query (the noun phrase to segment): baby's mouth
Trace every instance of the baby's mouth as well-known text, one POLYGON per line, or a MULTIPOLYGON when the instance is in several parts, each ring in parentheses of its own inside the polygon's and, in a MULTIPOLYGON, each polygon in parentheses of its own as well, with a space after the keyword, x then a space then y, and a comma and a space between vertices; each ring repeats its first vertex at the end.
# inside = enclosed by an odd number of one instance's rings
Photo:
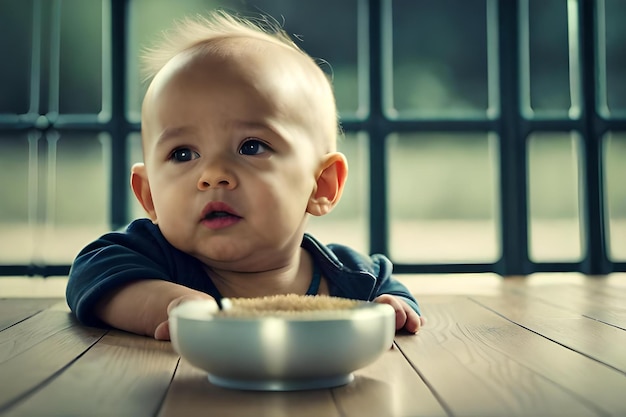
POLYGON ((242 218, 234 209, 224 202, 210 202, 205 207, 201 216, 201 223, 205 226, 211 229, 221 229, 238 223, 242 218))
POLYGON ((213 220, 223 218, 233 217, 235 218, 239 218, 241 217, 235 215, 235 214, 225 211, 213 211, 208 213, 207 213, 203 219, 204 220, 213 220))

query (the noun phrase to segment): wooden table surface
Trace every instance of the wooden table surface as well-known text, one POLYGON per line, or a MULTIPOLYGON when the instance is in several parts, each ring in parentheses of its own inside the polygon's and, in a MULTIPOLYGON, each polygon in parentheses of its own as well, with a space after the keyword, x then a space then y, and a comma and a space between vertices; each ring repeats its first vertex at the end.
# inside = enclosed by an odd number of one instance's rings
POLYGON ((417 295, 429 322, 419 335, 397 335, 394 346, 373 364, 356 372, 352 383, 339 388, 292 392, 257 392, 222 389, 209 383, 204 372, 194 368, 176 354, 169 343, 118 331, 84 327, 75 321, 62 298, 0 298, 0 416, 7 416, 295 416, 299 417, 354 416, 626 416, 626 276, 612 278, 566 277, 551 279, 508 278, 489 285, 472 285, 472 277, 439 282, 434 290, 419 280, 405 282, 417 295))

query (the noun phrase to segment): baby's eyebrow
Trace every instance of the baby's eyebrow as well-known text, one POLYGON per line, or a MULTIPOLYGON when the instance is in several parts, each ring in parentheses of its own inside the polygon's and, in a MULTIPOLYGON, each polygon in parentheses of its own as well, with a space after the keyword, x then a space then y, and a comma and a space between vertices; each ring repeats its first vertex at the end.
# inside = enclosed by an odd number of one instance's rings
POLYGON ((243 129, 258 130, 274 130, 266 123, 255 121, 238 120, 233 123, 235 127, 243 129))
POLYGON ((170 140, 190 133, 194 131, 193 127, 187 126, 178 126, 176 127, 169 127, 164 129, 159 135, 156 142, 157 146, 161 145, 166 142, 170 140))
POLYGON ((243 131, 257 132, 261 134, 265 135, 269 134, 275 140, 279 139, 284 140, 285 138, 285 133, 279 124, 275 125, 271 121, 245 120, 235 120, 233 123, 233 127, 236 129, 240 129, 243 131))

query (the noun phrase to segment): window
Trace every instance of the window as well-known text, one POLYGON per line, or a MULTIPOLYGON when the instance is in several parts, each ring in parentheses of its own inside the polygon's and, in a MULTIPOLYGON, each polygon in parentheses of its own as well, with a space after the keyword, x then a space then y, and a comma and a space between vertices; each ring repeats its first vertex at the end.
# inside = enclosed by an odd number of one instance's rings
POLYGON ((248 14, 267 13, 283 24, 309 54, 324 60, 321 65, 333 78, 345 136, 339 144, 351 164, 348 186, 340 205, 327 217, 310 219, 310 231, 324 241, 342 242, 364 252, 386 253, 395 263, 397 273, 493 271, 506 276, 542 271, 578 271, 595 274, 626 270, 626 108, 625 3, 620 0, 475 0, 460 2, 453 0, 304 0, 297 2, 277 0, 220 1, 198 0, 6 0, 0 3, 0 54, 10 58, 0 70, 0 275, 64 275, 77 251, 100 234, 121 227, 142 213, 128 189, 129 165, 141 159, 139 111, 145 87, 138 75, 139 50, 177 18, 220 6, 248 14))

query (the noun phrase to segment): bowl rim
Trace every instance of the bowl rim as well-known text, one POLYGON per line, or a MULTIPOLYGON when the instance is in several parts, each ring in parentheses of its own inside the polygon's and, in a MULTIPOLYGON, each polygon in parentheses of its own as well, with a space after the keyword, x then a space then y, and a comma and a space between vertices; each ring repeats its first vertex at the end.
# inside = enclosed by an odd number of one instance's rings
POLYGON ((219 316, 220 308, 215 300, 203 299, 201 300, 188 300, 173 308, 169 313, 169 318, 197 322, 226 322, 230 323, 237 322, 245 323, 272 320, 279 320, 289 322, 313 322, 359 320, 372 319, 387 316, 395 316, 395 311, 391 305, 371 301, 357 300, 357 304, 353 307, 346 309, 318 310, 304 311, 291 314, 266 314, 259 316, 219 316))

